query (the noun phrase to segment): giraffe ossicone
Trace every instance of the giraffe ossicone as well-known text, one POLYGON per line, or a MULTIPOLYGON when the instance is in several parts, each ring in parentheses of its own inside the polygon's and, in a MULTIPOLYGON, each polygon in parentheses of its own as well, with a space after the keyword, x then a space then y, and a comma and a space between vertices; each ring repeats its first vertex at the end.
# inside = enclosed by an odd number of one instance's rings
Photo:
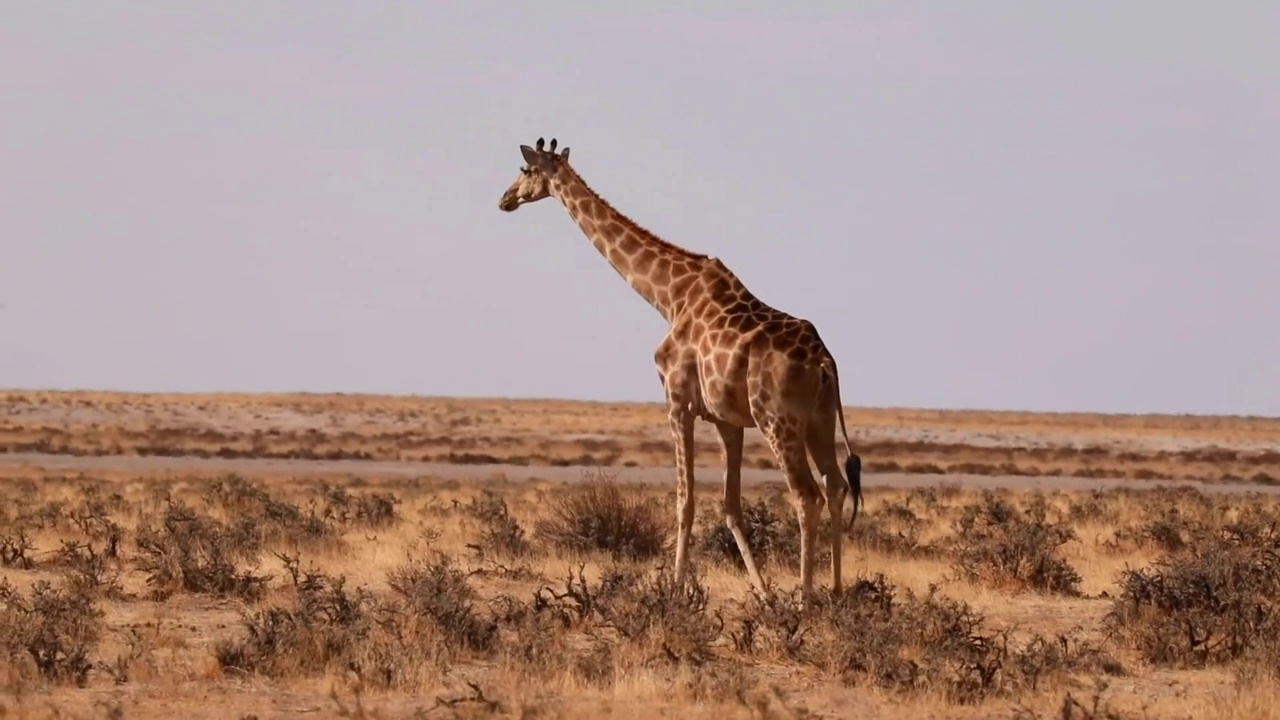
POLYGON ((786 479, 800 524, 801 586, 806 594, 813 590, 815 553, 821 512, 825 505, 831 520, 831 570, 833 591, 842 588, 843 506, 847 494, 853 493, 852 524, 861 503, 861 458, 851 450, 841 402, 836 362, 812 323, 769 306, 752 294, 732 271, 717 258, 692 251, 660 238, 621 213, 591 188, 568 162, 569 147, 556 154, 557 140, 539 138, 534 146, 519 146, 526 163, 499 201, 499 208, 507 213, 551 196, 558 200, 588 239, 621 277, 668 321, 670 328, 653 355, 664 392, 673 441, 677 481, 677 537, 674 576, 678 584, 687 576, 694 509, 694 423, 698 418, 713 424, 719 432, 723 465, 723 504, 726 523, 734 538, 753 588, 763 594, 766 588, 745 536, 741 502, 741 472, 744 430, 758 427, 786 479), (847 451, 842 474, 835 438, 837 423, 847 451), (825 497, 810 468, 810 457, 824 481, 825 497))

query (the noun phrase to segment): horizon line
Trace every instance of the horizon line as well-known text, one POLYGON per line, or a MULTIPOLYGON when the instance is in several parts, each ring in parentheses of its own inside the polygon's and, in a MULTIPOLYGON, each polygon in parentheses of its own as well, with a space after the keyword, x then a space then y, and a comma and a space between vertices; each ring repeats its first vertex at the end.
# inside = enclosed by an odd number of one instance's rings
MULTIPOLYGON (((481 401, 521 403, 572 403, 588 405, 620 405, 663 406, 662 400, 641 400, 578 398, 548 396, 454 395, 430 393, 402 392, 289 390, 127 390, 87 387, 60 388, 48 387, 0 387, 0 395, 24 394, 83 395, 95 394, 128 396, 223 397, 261 397, 265 398, 295 396, 322 397, 481 401)), ((1058 416, 1086 416, 1172 418, 1211 418, 1257 420, 1280 420, 1280 415, 1180 412, 1130 412, 1095 410, 1040 410, 1011 408, 874 405, 845 404, 846 410, 892 413, 897 412, 931 412, 957 414, 992 414, 1058 416)))

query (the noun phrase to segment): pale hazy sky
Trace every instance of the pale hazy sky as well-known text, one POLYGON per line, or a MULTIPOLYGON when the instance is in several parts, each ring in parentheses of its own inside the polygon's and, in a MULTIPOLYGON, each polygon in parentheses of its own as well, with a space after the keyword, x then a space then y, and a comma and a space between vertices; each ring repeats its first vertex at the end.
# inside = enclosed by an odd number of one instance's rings
POLYGON ((670 241, 721 257, 764 301, 814 322, 839 359, 846 405, 1280 414, 1280 4, 1258 2, 848 3, 849 11, 782 10, 791 3, 613 4, 475 2, 3 2, 0 13, 0 386, 153 390, 293 390, 660 400, 653 355, 665 322, 611 270, 554 200, 502 214, 496 203, 522 163, 517 145, 557 136, 583 177, 621 210, 670 241))

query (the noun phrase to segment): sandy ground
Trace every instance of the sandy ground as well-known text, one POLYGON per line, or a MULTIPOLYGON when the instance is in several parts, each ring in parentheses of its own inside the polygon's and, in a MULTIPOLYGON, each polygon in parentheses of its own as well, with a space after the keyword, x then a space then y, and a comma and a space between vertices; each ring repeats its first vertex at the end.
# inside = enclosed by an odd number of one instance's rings
MULTIPOLYGON (((108 470, 149 474, 168 474, 224 472, 249 476, 286 474, 311 477, 338 476, 377 478, 402 478, 427 477, 460 481, 499 476, 511 481, 540 480, 555 482, 578 482, 589 472, 587 468, 508 465, 462 465, 446 463, 340 460, 222 459, 218 458, 115 456, 82 457, 33 453, 0 454, 0 468, 41 470, 50 473, 89 473, 108 470)), ((949 484, 972 490, 1005 488, 1014 490, 1083 491, 1118 488, 1149 489, 1165 486, 1193 486, 1207 493, 1255 493, 1272 495, 1280 493, 1280 486, 1240 483, 1161 480, 1138 480, 1127 478, 1084 478, 1065 476, 1002 476, 946 474, 867 473, 863 479, 863 489, 880 488, 904 489, 949 484)), ((611 467, 608 472, 622 482, 675 483, 672 469, 660 467, 611 467)), ((744 467, 742 471, 744 486, 783 481, 779 471, 744 467)), ((698 466, 697 484, 701 489, 720 486, 720 467, 698 466)))

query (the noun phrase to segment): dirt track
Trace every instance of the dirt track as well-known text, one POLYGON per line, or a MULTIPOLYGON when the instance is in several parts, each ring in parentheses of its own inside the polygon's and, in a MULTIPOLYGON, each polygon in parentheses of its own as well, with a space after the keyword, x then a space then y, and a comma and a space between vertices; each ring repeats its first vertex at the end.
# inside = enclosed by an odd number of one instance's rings
MULTIPOLYGON (((351 460, 295 460, 136 456, 80 456, 27 453, 0 454, 0 468, 40 468, 50 472, 89 472, 110 470, 141 473, 226 472, 252 476, 256 474, 289 474, 301 476, 347 475, 392 478, 432 477, 461 480, 490 477, 500 474, 510 480, 541 479, 564 482, 579 481, 589 468, 509 465, 495 464, 491 465, 351 460)), ((973 489, 996 488, 1075 491, 1123 487, 1142 490, 1171 485, 1195 487, 1210 493, 1247 493, 1280 494, 1280 486, 1245 483, 1206 483, 1193 481, 1139 480, 1124 478, 1086 478, 1065 476, 933 475, 890 473, 872 474, 864 474, 863 488, 909 488, 950 483, 973 489)), ((669 483, 674 481, 673 469, 666 467, 621 467, 608 469, 619 481, 634 482, 669 483)), ((743 467, 744 484, 782 481, 779 471, 743 467)), ((697 480, 700 485, 720 483, 721 469, 715 466, 698 466, 697 480)))

